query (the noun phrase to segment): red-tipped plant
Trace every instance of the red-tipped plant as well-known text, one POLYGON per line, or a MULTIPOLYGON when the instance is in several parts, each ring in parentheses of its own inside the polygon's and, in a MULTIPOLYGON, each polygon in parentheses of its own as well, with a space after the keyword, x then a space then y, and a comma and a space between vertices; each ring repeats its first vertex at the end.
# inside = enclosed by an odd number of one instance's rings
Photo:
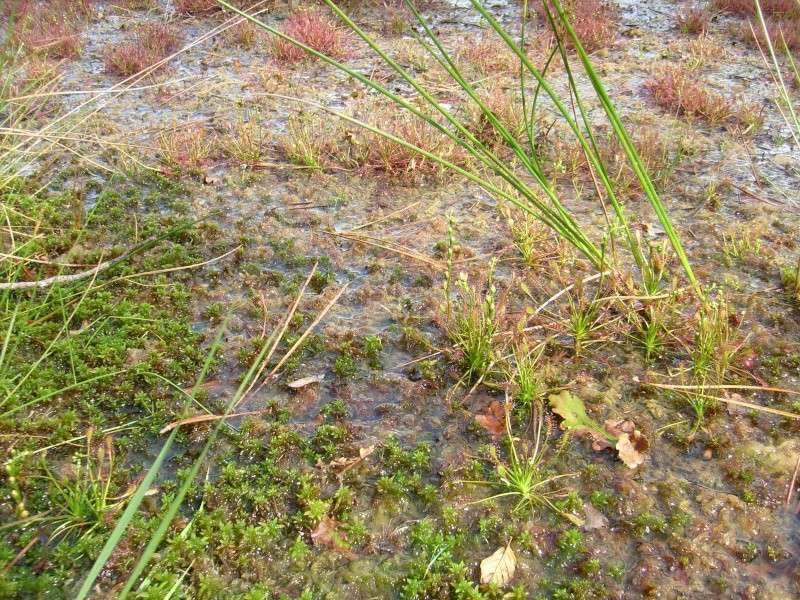
POLYGON ((748 128, 758 125, 759 113, 750 105, 737 105, 719 94, 707 89, 697 77, 685 68, 677 67, 669 67, 649 81, 646 86, 655 103, 662 108, 674 113, 691 117, 700 117, 712 123, 732 122, 748 128))
POLYGON ((186 14, 199 15, 206 14, 220 10, 220 5, 214 0, 174 0, 175 8, 177 12, 186 14))
MULTIPOLYGON (((561 4, 576 35, 587 52, 592 52, 612 46, 615 40, 617 31, 616 11, 610 3, 604 0, 561 0, 561 4)), ((547 0, 547 9, 544 1, 535 3, 535 9, 541 20, 547 24, 547 10, 553 15, 561 38, 567 40, 569 37, 560 25, 556 10, 551 1, 547 0)))
POLYGON ((678 15, 677 20, 679 29, 684 33, 698 35, 706 34, 710 28, 711 14, 707 9, 703 8, 694 7, 689 9, 684 13, 678 15))
MULTIPOLYGON (((311 10, 302 10, 295 13, 285 20, 281 27, 282 32, 319 52, 334 58, 344 58, 347 54, 347 36, 345 30, 322 16, 319 12, 311 10)), ((306 60, 310 57, 304 50, 282 39, 274 39, 271 45, 271 54, 277 60, 283 62, 298 62, 306 60)))
MULTIPOLYGON (((800 7, 796 0, 761 0, 760 2, 762 11, 765 15, 777 18, 796 18, 800 17, 800 7)), ((713 0, 712 4, 714 8, 736 14, 742 16, 753 16, 757 14, 754 0, 713 0)))
POLYGON ((138 73, 165 58, 179 46, 180 38, 175 28, 163 23, 146 23, 136 29, 131 39, 111 48, 106 52, 105 59, 106 70, 117 75, 128 76, 138 73))

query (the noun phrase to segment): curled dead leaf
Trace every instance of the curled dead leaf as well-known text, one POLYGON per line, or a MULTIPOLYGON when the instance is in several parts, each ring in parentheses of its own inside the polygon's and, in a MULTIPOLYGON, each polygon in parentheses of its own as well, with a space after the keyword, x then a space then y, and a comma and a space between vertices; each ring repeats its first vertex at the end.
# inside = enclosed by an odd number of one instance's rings
POLYGON ((316 528, 311 533, 311 539, 316 546, 321 546, 339 550, 347 550, 347 544, 345 535, 338 530, 338 522, 326 514, 320 521, 316 528))
POLYGON ((267 412, 272 409, 264 409, 260 410, 250 411, 236 413, 219 415, 209 414, 190 417, 169 423, 159 431, 160 435, 166 433, 180 426, 207 422, 236 417, 257 415, 267 412))
POLYGON ((584 507, 585 519, 583 527, 587 531, 604 528, 608 527, 608 518, 600 511, 590 504, 586 504, 584 507))
POLYGON ((632 469, 637 467, 644 463, 645 457, 644 453, 647 449, 649 445, 646 438, 636 429, 633 433, 629 434, 624 432, 620 434, 616 445, 616 449, 619 457, 625 465, 632 469))
POLYGON ((499 401, 495 400, 489 406, 484 414, 475 415, 475 421, 487 431, 495 438, 501 437, 505 432, 505 407, 499 401))

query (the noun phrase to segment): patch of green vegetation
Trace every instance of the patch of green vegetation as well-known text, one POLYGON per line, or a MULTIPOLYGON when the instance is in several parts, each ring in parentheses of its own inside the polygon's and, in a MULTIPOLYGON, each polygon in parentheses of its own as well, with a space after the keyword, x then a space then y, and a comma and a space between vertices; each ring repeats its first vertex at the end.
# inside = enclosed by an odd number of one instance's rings
POLYGON ((372 369, 381 369, 380 353, 383 351, 383 343, 380 337, 373 335, 369 335, 364 338, 363 347, 363 353, 366 358, 368 366, 372 369))
POLYGON ((333 366, 333 372, 341 379, 351 379, 357 374, 358 368, 354 359, 350 354, 342 353, 336 359, 333 366))
POLYGON ((667 532, 668 528, 667 522, 662 516, 648 512, 644 512, 634 518, 632 525, 634 533, 639 537, 643 537, 652 534, 663 534, 667 532))

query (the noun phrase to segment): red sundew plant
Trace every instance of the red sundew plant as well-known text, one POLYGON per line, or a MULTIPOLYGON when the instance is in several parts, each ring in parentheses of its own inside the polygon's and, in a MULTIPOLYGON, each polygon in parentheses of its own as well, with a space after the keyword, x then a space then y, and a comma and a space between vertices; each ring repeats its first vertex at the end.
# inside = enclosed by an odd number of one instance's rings
MULTIPOLYGON (((796 50, 800 49, 800 20, 789 20, 785 21, 765 20, 766 25, 769 36, 776 49, 783 50, 784 44, 790 50, 796 50)), ((766 48, 766 39, 760 24, 754 22, 752 32, 748 25, 744 25, 744 36, 752 38, 753 32, 755 35, 755 40, 760 44, 762 48, 766 48)))
POLYGON ((46 55, 52 58, 72 58, 79 55, 82 47, 82 42, 79 24, 62 19, 46 18, 47 19, 32 20, 19 28, 14 34, 12 39, 26 50, 46 55))
POLYGON ((250 21, 241 21, 241 22, 226 29, 222 34, 222 38, 225 43, 230 46, 236 46, 244 48, 250 48, 255 45, 256 41, 260 40, 263 36, 263 31, 259 29, 250 21))
POLYGON ((196 15, 206 14, 220 10, 220 5, 214 0, 175 0, 175 7, 178 13, 182 13, 196 15))
POLYGON ((90 17, 94 10, 94 0, 43 0, 39 2, 32 0, 4 0, 0 6, 0 14, 7 17, 13 15, 18 19, 31 16, 39 17, 43 15, 58 16, 69 19, 90 17))
POLYGON ((19 45, 25 50, 57 59, 76 57, 82 48, 81 30, 86 20, 92 15, 94 5, 88 0, 54 0, 50 2, 34 3, 28 0, 7 0, 2 9, 4 16, 14 19, 13 31, 10 37, 11 43, 19 45))
POLYGON ((34 5, 32 0, 5 0, 0 10, 0 13, 5 17, 13 16, 18 19, 27 15, 32 11, 34 5))
POLYGON ((680 67, 669 67, 648 82, 646 86, 655 103, 662 108, 671 112, 692 117, 701 117, 712 123, 719 123, 736 117, 738 112, 735 106, 720 95, 706 89, 690 71, 680 67))
MULTIPOLYGON (((800 7, 796 0, 760 0, 761 9, 764 14, 780 18, 796 18, 800 17, 800 7)), ((714 8, 730 12, 742 16, 752 16, 756 15, 756 9, 754 0, 713 0, 712 4, 714 8)))
MULTIPOLYGON (((412 181, 419 181, 441 178, 445 173, 445 169, 437 162, 423 156, 395 141, 379 135, 368 135, 361 147, 364 154, 355 160, 368 170, 382 173, 391 178, 412 181)), ((450 140, 430 125, 405 113, 375 106, 370 119, 382 130, 389 132, 396 137, 456 164, 463 164, 466 158, 461 150, 450 140)))
POLYGON ((500 73, 512 74, 518 71, 520 62, 516 54, 500 39, 496 36, 490 35, 467 38, 460 46, 457 55, 458 59, 467 61, 485 73, 500 73))
POLYGON ((678 27, 683 33, 699 35, 707 33, 709 29, 711 18, 711 14, 707 9, 694 7, 689 9, 684 13, 678 15, 677 19, 678 27))
MULTIPOLYGON (((287 35, 326 55, 336 58, 345 58, 348 53, 347 45, 348 37, 344 29, 323 17, 320 13, 310 10, 301 10, 288 17, 281 26, 281 31, 287 35)), ((299 62, 311 58, 305 51, 282 39, 273 39, 270 50, 272 55, 279 62, 299 62)))
MULTIPOLYGON (((616 38, 617 29, 616 16, 616 11, 612 5, 604 0, 562 0, 561 4, 568 16, 571 25, 586 51, 590 53, 613 45, 616 38)), ((544 3, 538 1, 535 5, 535 10, 543 22, 548 21, 544 3)), ((569 36, 559 27, 559 35, 566 40, 569 36)), ((551 12, 556 15, 555 8, 548 2, 551 12)))
POLYGON ((176 29, 168 24, 160 23, 147 23, 138 27, 134 32, 132 39, 109 49, 105 55, 105 64, 106 70, 114 74, 125 76, 129 76, 137 73, 167 57, 170 53, 177 49, 180 43, 180 37, 176 29))

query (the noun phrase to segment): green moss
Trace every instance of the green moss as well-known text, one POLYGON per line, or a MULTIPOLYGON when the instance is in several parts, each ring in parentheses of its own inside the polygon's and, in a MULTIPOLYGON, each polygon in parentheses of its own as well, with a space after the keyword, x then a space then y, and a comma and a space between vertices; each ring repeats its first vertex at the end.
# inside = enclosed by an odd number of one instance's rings
POLYGON ((349 379, 355 376, 358 371, 358 368, 353 357, 348 354, 340 354, 337 358, 333 366, 333 371, 336 375, 338 377, 342 379, 349 379))
POLYGON ((639 515, 634 519, 632 524, 635 535, 641 537, 655 533, 662 534, 667 532, 668 528, 667 522, 661 516, 648 512, 646 512, 639 515))
POLYGON ((383 343, 380 337, 372 335, 373 336, 365 336, 363 344, 363 353, 367 360, 368 366, 373 369, 380 369, 381 367, 380 354, 383 349, 383 343))

